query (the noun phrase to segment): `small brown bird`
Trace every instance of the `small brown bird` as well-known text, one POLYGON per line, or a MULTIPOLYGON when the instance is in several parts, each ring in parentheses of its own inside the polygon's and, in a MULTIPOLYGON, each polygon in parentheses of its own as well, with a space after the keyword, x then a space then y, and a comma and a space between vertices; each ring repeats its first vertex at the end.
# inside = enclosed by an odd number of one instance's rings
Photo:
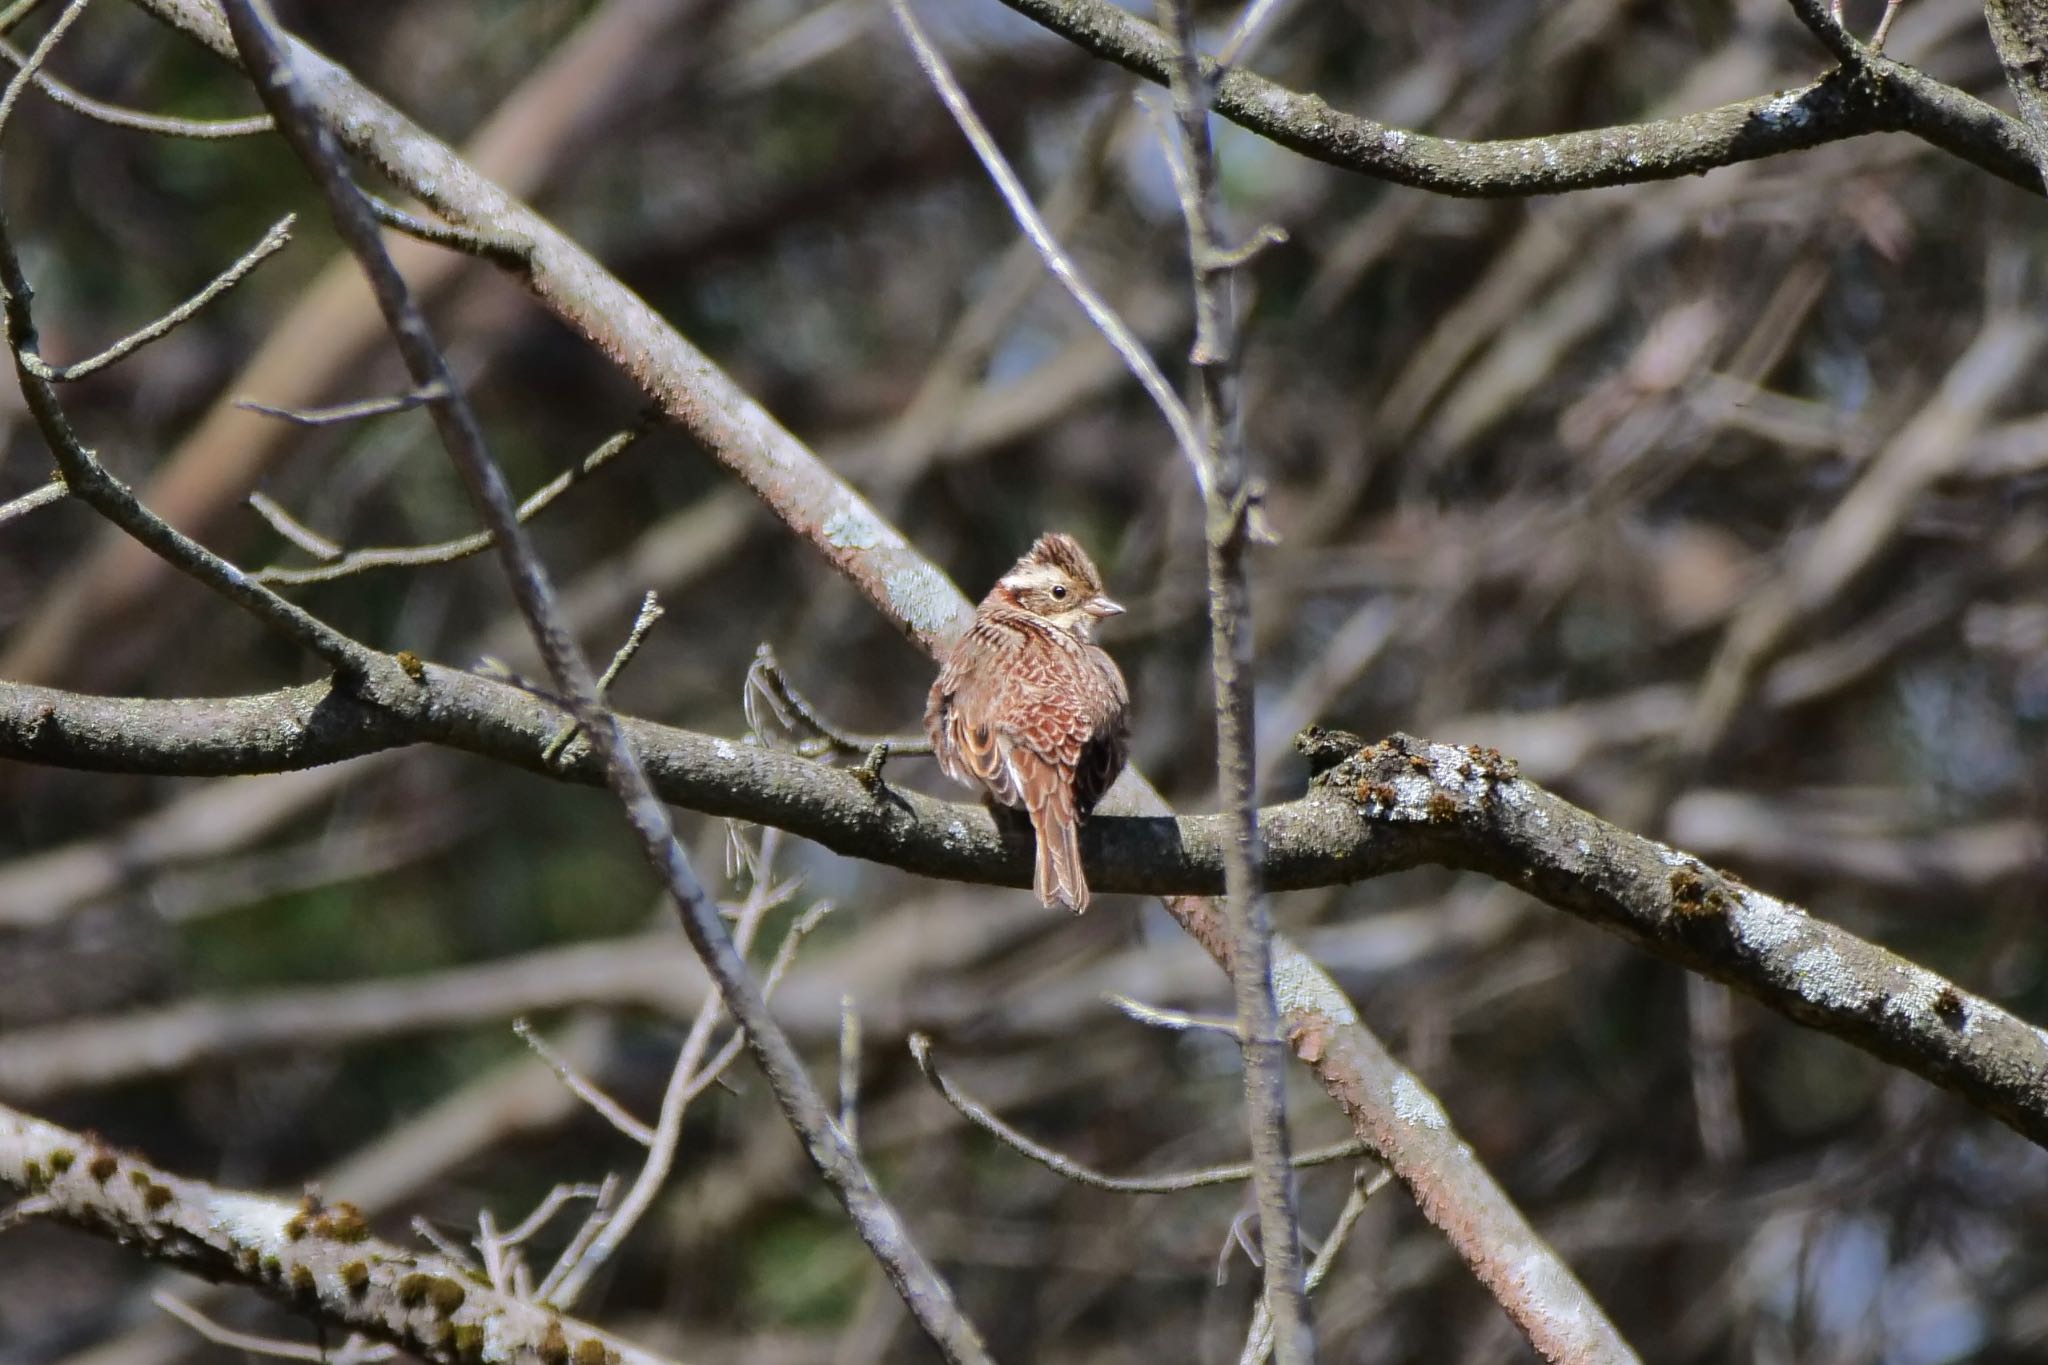
POLYGON ((1127 759, 1129 696, 1116 664, 1089 637, 1094 622, 1125 610, 1105 595, 1098 570, 1075 540, 1061 532, 1042 535, 980 603, 971 626, 952 649, 929 695, 924 721, 939 763, 949 776, 1029 814, 1038 845, 1033 888, 1043 904, 1083 912, 1090 901, 1077 842, 1078 825, 1115 781, 1127 759))

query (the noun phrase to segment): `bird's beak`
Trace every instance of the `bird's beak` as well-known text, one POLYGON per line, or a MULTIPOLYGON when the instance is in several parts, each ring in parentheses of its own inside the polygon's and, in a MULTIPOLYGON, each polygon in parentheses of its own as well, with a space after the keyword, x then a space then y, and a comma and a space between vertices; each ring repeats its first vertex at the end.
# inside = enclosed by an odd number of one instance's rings
POLYGON ((1092 617, 1103 618, 1123 614, 1127 610, 1120 604, 1105 597, 1098 596, 1091 601, 1088 607, 1088 612, 1092 617))

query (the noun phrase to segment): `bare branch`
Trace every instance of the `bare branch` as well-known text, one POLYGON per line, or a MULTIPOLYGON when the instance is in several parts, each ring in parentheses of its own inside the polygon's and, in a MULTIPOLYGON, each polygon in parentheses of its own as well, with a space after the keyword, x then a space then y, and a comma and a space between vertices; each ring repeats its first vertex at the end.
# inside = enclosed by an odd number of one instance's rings
MULTIPOLYGON (((1304 1284, 1305 1292, 1313 1294, 1327 1277, 1341 1248, 1363 1213, 1370 1198, 1394 1178, 1389 1170, 1380 1167, 1368 1177, 1360 1170, 1335 1224, 1317 1252, 1307 1271, 1304 1284)), ((1240 1358, 1240 1365, 1262 1365, 1271 1352, 1273 1331, 1270 1315, 1263 1300, 1257 1305, 1245 1349, 1240 1358)))
POLYGON ((287 214, 270 228, 259 242, 225 269, 197 294, 151 323, 121 339, 94 356, 68 365, 50 366, 38 357, 29 362, 42 369, 42 378, 61 383, 81 379, 120 360, 174 330, 241 281, 259 265, 289 244, 296 214, 287 214))
POLYGON ((69 487, 59 479, 53 479, 39 487, 8 502, 0 505, 0 526, 43 507, 64 499, 69 493, 69 487))
POLYGON ((365 198, 379 222, 385 226, 427 243, 486 260, 515 272, 525 270, 530 263, 532 242, 512 237, 497 237, 444 223, 430 222, 366 193, 365 198))
POLYGON ((1235 1039, 1241 1038, 1235 1020, 1229 1018, 1200 1016, 1150 1005, 1122 995, 1111 994, 1106 997, 1107 1002, 1136 1022, 1172 1031, 1204 1031, 1221 1033, 1235 1039))
POLYGON ((1253 1156, 1264 1282, 1263 1305, 1272 1318, 1275 1354, 1281 1365, 1313 1365, 1318 1349, 1307 1307, 1297 1211, 1293 1193, 1285 1090, 1286 1055, 1279 1038, 1273 976, 1273 926, 1256 874, 1260 838, 1256 800, 1251 599, 1246 552, 1252 540, 1257 487, 1252 477, 1242 424, 1239 364, 1240 338, 1233 287, 1235 266, 1252 254, 1228 247, 1219 222, 1218 168, 1208 129, 1213 91, 1195 46, 1191 0, 1168 0, 1162 7, 1175 56, 1171 84, 1178 139, 1165 137, 1186 230, 1197 322, 1191 361, 1195 367, 1203 438, 1200 461, 1206 510, 1207 581, 1219 791, 1233 825, 1224 860, 1236 1013, 1244 1066, 1245 1114, 1253 1156))
POLYGON ((285 540, 315 558, 327 563, 339 559, 344 553, 342 547, 300 523, 274 499, 259 491, 250 493, 246 500, 248 506, 285 540))
MULTIPOLYGON (((1102 1174, 1020 1133, 960 1090, 938 1070, 927 1035, 913 1032, 906 1042, 921 1071, 947 1103, 964 1117, 1022 1155, 1065 1178, 1096 1189, 1128 1194, 1163 1194, 1244 1182, 1254 1177, 1254 1162, 1241 1162, 1155 1176, 1115 1177, 1102 1174)), ((1300 1154, 1290 1164, 1297 1170, 1364 1155, 1366 1149, 1355 1139, 1300 1154)))
POLYGON ((1102 297, 1081 276, 1071 257, 1060 247, 1020 181, 973 110, 952 71, 917 22, 908 0, 890 0, 891 8, 920 65, 978 155, 1011 212, 1052 273, 1121 356, 1162 413, 1199 486, 1206 491, 1209 476, 1203 457, 1203 446, 1191 415, 1142 343, 1102 297))
POLYGON ((662 1358, 584 1324, 478 1285, 455 1264, 374 1239, 353 1209, 321 1210, 182 1178, 73 1132, 0 1105, 0 1185, 47 1201, 46 1217, 139 1249, 149 1259, 211 1279, 246 1285, 301 1315, 375 1338, 425 1358, 469 1357, 481 1350, 486 1330, 508 1355, 549 1359, 558 1341, 572 1350, 588 1340, 589 1359, 615 1365, 666 1365, 662 1358))
POLYGON ((366 1362, 387 1359, 396 1351, 387 1343, 359 1351, 346 1348, 339 1352, 330 1352, 319 1346, 241 1332, 225 1327, 167 1290, 159 1289, 150 1294, 152 1301, 162 1310, 209 1340, 233 1350, 284 1359, 327 1363, 366 1362))
MULTIPOLYGON (((109 474, 71 428, 49 376, 52 370, 40 359, 30 302, 32 293, 4 218, 0 216, 0 292, 4 292, 4 331, 29 412, 49 445, 71 493, 170 564, 241 607, 333 666, 343 676, 360 679, 381 667, 383 659, 262 586, 143 508, 126 486, 109 474)), ((0 129, 4 126, 20 93, 82 10, 85 0, 75 0, 44 37, 0 97, 0 129)))
MULTIPOLYGON (((1261 136, 1326 164, 1437 193, 1473 197, 1516 197, 1671 179, 1873 133, 1908 132, 2026 190, 2044 192, 2024 125, 1978 100, 1900 63, 1866 52, 1858 65, 1797 88, 1671 119, 1538 137, 1469 142, 1398 128, 1333 108, 1320 97, 1291 90, 1240 69, 1217 76, 1216 112, 1261 136)), ((1093 54, 1164 86, 1170 81, 1172 47, 1156 28, 1107 0, 1002 0, 1007 5, 1093 54)))
POLYGON ((641 1146, 651 1146, 655 1131, 635 1118, 556 1053, 525 1018, 513 1020, 513 1031, 555 1074, 568 1089, 621 1133, 641 1146))
POLYGON ((316 428, 342 424, 410 411, 446 396, 432 388, 426 388, 399 395, 360 400, 314 409, 300 409, 275 406, 249 399, 234 400, 237 408, 309 428, 316 428))
MULTIPOLYGON (((1432 863, 1482 872, 1625 937, 1651 953, 1736 986, 1792 1019, 1820 1028, 1950 1089, 2038 1143, 2048 1146, 2048 1038, 1983 998, 1780 900, 1734 884, 1683 854, 1602 821, 1515 773, 1498 755, 1400 737, 1371 747, 1338 732, 1309 731, 1302 741, 1321 770, 1305 798, 1261 810, 1263 885, 1273 891, 1342 884, 1432 863), (1806 952, 1841 971, 1815 977, 1794 962, 1806 952)), ((538 761, 556 715, 520 691, 429 665, 416 702, 404 712, 374 708, 323 683, 235 701, 104 699, 0 682, 0 757, 85 769, 192 775, 283 771, 430 741, 593 786, 604 779, 595 755, 573 753, 551 770, 538 761)), ((978 806, 939 801, 900 787, 880 802, 848 771, 728 740, 632 720, 626 724, 664 799, 687 809, 779 827, 840 853, 935 877, 1021 888, 1031 884, 1031 845, 978 806)), ((1213 894, 1222 884, 1223 816, 1139 817, 1102 814, 1081 828, 1089 882, 1103 890, 1165 895, 1213 894)), ((1277 945, 1281 1005, 1299 1034, 1316 993, 1292 978, 1317 969, 1296 951, 1277 945)), ((1344 1035, 1350 1007, 1330 1002, 1336 1014, 1314 1031, 1326 1041, 1344 1035)))
MULTIPOLYGON (((302 587, 387 568, 418 568, 450 564, 492 548, 497 543, 493 532, 484 531, 438 544, 409 547, 377 547, 341 552, 331 558, 312 551, 329 562, 306 568, 268 567, 250 576, 257 583, 302 587)), ((542 486, 519 505, 514 515, 521 524, 531 521, 572 487, 585 481, 634 445, 647 429, 641 426, 617 433, 576 464, 542 486)), ((305 544, 266 512, 266 517, 289 539, 305 548, 305 544)), ((314 532, 305 531, 323 546, 331 544, 314 532)), ((424 401, 437 401, 438 395, 429 395, 424 401)))
MULTIPOLYGON (((40 71, 33 76, 35 87, 53 102, 83 116, 108 125, 156 135, 201 140, 223 140, 270 132, 274 125, 267 115, 238 119, 208 120, 190 119, 136 110, 95 99, 40 71)), ((20 69, 30 59, 9 43, 0 42, 0 59, 20 69)), ((0 32, 5 32, 8 26, 0 23, 0 32)))

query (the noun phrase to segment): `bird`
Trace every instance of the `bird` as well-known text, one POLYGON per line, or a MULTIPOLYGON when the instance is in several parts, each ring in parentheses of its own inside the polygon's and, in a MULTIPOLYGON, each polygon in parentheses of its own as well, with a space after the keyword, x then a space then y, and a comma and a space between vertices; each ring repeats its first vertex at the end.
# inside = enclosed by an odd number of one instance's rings
POLYGON ((927 700, 924 725, 945 774, 1006 806, 1027 811, 1037 841, 1033 888, 1042 905, 1084 912, 1090 899, 1078 848, 1078 827, 1124 769, 1128 748, 1130 694, 1115 661, 1091 639, 1094 624, 1125 610, 1106 595, 1098 569, 1073 537, 1053 531, 1039 537, 980 603, 969 627, 948 652, 927 700))

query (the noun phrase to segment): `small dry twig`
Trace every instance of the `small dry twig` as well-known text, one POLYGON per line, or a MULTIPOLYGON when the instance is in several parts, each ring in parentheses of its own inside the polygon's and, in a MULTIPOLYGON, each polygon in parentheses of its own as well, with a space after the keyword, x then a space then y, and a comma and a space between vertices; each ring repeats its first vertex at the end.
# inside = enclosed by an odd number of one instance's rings
POLYGON ((69 493, 69 487, 59 479, 53 479, 39 487, 8 502, 0 505, 0 526, 43 507, 64 499, 69 493))
MULTIPOLYGON (((930 1037, 914 1032, 907 1041, 916 1064, 942 1097, 963 1117, 1031 1160, 1074 1182, 1106 1191, 1133 1194, 1163 1194, 1243 1182, 1254 1177, 1253 1162, 1234 1163, 1154 1176, 1118 1177, 1102 1174, 1020 1133, 956 1087, 935 1065, 930 1037)), ((1360 1156, 1366 1150, 1356 1138, 1297 1155, 1291 1164, 1296 1170, 1360 1156)))
MULTIPOLYGON (((614 655, 597 684, 599 697, 607 696, 612 686, 643 646, 654 625, 664 616, 665 610, 654 591, 650 590, 645 594, 628 635, 614 655)), ((551 739, 542 754, 543 763, 552 765, 558 761, 569 744, 581 730, 580 724, 572 718, 551 739)))
MULTIPOLYGON (((391 568, 417 568, 449 564, 493 548, 497 537, 487 530, 449 541, 424 546, 366 548, 324 557, 319 549, 308 551, 330 561, 306 568, 268 567, 250 576, 255 582, 285 586, 300 586, 323 583, 369 571, 391 568)), ((529 522, 571 488, 589 478, 632 447, 647 429, 644 424, 613 435, 571 468, 556 476, 518 505, 515 516, 521 525, 529 522)), ((284 536, 304 548, 310 545, 328 547, 332 543, 298 523, 267 499, 268 512, 251 497, 250 501, 284 536)), ((443 395, 429 386, 422 401, 432 403, 443 395)), ((276 416, 282 410, 263 409, 276 416)))
MULTIPOLYGON (((75 382, 119 361, 148 344, 169 334, 249 275, 259 265, 283 249, 290 241, 297 214, 287 214, 272 226, 258 242, 190 298, 152 322, 122 338, 95 355, 67 365, 52 365, 38 357, 29 362, 42 378, 55 383, 75 382)), ((24 70, 32 73, 34 68, 24 65, 24 70)))
POLYGON ((432 385, 403 394, 359 400, 319 408, 307 409, 276 406, 245 398, 235 400, 234 407, 304 427, 318 428, 374 418, 412 410, 445 396, 445 392, 432 385))

